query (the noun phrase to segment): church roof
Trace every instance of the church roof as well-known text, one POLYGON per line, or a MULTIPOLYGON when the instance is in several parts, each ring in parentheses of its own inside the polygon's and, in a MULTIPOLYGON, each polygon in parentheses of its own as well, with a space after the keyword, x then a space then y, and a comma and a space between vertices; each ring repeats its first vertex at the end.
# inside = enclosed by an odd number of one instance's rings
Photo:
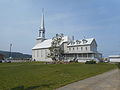
MULTIPOLYGON (((32 49, 38 49, 43 48, 47 48, 51 47, 51 45, 52 39, 48 39, 46 40, 45 40, 42 42, 35 45, 32 49)), ((62 43, 63 42, 66 42, 70 40, 68 36, 64 36, 63 39, 62 43)))
MULTIPOLYGON (((92 38, 84 39, 80 40, 76 40, 72 41, 68 36, 64 36, 63 39, 62 44, 64 42, 68 42, 68 45, 66 46, 70 46, 83 45, 90 45, 93 41, 94 40, 96 39, 92 38)), ((42 42, 35 45, 32 49, 36 49, 47 48, 51 47, 51 45, 52 39, 49 39, 45 40, 42 42)))

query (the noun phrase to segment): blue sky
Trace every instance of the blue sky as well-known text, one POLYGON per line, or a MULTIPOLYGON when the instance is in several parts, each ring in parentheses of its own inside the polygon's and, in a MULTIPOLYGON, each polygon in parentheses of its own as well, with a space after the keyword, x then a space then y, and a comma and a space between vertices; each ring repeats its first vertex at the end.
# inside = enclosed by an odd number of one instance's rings
POLYGON ((37 36, 38 36, 38 32, 40 25, 42 7, 43 8, 45 9, 45 20, 46 34, 46 38, 50 38, 54 36, 57 33, 63 33, 66 35, 70 36, 74 35, 76 40, 77 39, 81 39, 85 36, 86 38, 90 38, 92 37, 96 38, 96 40, 98 44, 98 50, 103 53, 104 57, 105 56, 113 54, 120 54, 120 38, 119 40, 120 32, 120 0, 0 0, 0 50, 9 50, 9 44, 11 43, 13 44, 12 51, 20 52, 25 53, 31 54, 31 48, 35 45, 37 36))

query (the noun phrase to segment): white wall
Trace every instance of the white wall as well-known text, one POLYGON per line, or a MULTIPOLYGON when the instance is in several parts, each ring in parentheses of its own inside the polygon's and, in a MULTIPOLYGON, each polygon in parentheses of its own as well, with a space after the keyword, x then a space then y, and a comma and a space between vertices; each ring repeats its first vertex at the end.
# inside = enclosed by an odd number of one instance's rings
POLYGON ((78 46, 70 47, 69 45, 68 50, 69 53, 73 53, 86 52, 90 52, 90 46, 78 46))
POLYGON ((64 42, 62 46, 63 46, 64 53, 67 53, 68 52, 67 43, 66 41, 65 44, 64 42))
POLYGON ((118 58, 110 58, 110 62, 120 62, 120 57, 118 58))
POLYGON ((32 59, 36 61, 52 61, 52 59, 47 57, 47 56, 49 53, 50 52, 49 49, 38 49, 36 50, 32 50, 32 59))

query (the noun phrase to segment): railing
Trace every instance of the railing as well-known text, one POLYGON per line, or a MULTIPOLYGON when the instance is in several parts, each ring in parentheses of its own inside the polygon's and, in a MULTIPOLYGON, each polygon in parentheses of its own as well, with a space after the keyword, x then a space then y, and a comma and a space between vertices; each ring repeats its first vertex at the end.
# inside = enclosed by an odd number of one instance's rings
MULTIPOLYGON (((76 57, 76 58, 77 59, 79 60, 82 59, 94 59, 94 57, 76 57)), ((71 60, 75 59, 75 58, 75 57, 68 57, 64 58, 67 60, 71 60)))

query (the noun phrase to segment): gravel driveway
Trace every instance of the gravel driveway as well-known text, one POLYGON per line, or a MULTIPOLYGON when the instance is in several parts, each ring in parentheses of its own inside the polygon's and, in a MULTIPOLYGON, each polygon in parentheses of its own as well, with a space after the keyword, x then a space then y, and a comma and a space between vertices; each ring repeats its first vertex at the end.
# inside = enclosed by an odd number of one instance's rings
POLYGON ((89 78, 88 78, 84 80, 79 81, 65 86, 57 89, 55 90, 120 90, 120 70, 116 69, 96 76, 89 78))

